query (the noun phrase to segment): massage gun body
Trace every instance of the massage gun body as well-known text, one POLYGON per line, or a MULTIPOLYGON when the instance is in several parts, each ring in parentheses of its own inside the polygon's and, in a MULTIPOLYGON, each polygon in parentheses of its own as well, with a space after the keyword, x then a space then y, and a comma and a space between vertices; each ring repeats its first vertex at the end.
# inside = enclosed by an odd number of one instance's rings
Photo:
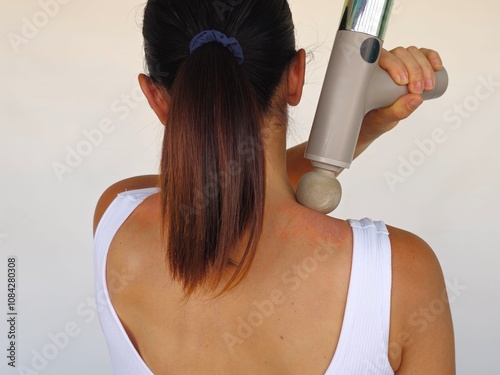
MULTIPOLYGON (((302 204, 319 212, 328 213, 336 209, 341 197, 341 187, 334 175, 351 165, 364 116, 371 110, 390 106, 400 97, 409 93, 407 86, 397 85, 388 73, 379 66, 379 60, 382 49, 383 40, 392 6, 392 0, 346 0, 339 30, 336 36, 315 117, 305 154, 305 158, 309 159, 316 170, 303 176, 297 188, 297 200, 302 204)), ((424 100, 440 97, 447 90, 448 78, 446 69, 436 72, 436 87, 431 91, 427 91, 422 95, 424 100)))
MULTIPOLYGON (((355 148, 364 116, 371 110, 390 106, 400 97, 409 93, 406 86, 397 85, 389 74, 379 66, 379 59, 382 48, 383 41, 368 34, 350 31, 340 30, 337 35, 327 71, 305 156, 316 167, 336 172, 349 167, 353 159, 355 148)), ((446 70, 437 72, 436 87, 431 91, 427 91, 422 95, 425 101, 442 95, 447 85, 446 70)))

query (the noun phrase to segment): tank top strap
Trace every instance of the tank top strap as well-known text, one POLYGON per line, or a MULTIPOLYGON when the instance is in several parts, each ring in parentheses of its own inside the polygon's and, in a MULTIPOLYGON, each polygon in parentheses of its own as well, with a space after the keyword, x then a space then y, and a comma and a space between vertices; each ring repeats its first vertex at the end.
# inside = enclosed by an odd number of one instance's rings
POLYGON ((102 330, 106 339, 111 360, 115 374, 124 375, 154 375, 137 352, 125 330, 111 302, 106 279, 106 272, 107 256, 112 240, 121 226, 137 207, 149 196, 159 191, 158 187, 136 190, 131 190, 119 194, 109 206, 99 222, 94 239, 94 257, 96 306, 102 330))
POLYGON ((341 374, 358 375, 395 375, 388 359, 390 319, 392 277, 392 265, 391 248, 388 229, 382 221, 375 222, 367 218, 360 220, 349 220, 353 233, 353 250, 351 272, 347 300, 341 333, 334 358, 325 375, 341 374))

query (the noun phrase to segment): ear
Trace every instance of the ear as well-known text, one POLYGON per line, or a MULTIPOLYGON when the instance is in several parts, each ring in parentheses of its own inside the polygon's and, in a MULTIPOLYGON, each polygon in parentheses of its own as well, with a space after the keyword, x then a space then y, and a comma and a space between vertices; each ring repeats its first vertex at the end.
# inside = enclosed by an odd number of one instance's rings
POLYGON ((301 99, 303 91, 303 87, 305 82, 305 58, 306 54, 304 49, 300 49, 297 53, 294 59, 290 65, 288 75, 288 92, 287 101, 289 105, 294 106, 298 105, 301 99))
POLYGON ((163 125, 166 125, 166 121, 170 103, 170 98, 166 92, 162 90, 147 76, 141 73, 138 78, 141 89, 147 99, 150 106, 156 114, 163 125))

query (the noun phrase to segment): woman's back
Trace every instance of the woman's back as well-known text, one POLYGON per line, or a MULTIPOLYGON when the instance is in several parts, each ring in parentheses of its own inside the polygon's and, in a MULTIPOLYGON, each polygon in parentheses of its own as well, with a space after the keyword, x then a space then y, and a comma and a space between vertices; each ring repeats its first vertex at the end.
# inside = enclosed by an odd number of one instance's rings
MULTIPOLYGON (((289 168, 287 146, 288 107, 299 104, 305 79, 305 50, 296 51, 293 19, 286 0, 252 0, 221 8, 206 0, 148 0, 144 13, 143 32, 148 76, 139 75, 140 86, 165 129, 159 176, 137 178, 116 184, 105 193, 96 210, 96 270, 100 317, 117 374, 193 374, 362 374, 386 375, 398 369, 398 374, 453 374, 453 340, 448 305, 444 303, 438 315, 422 318, 420 311, 446 294, 440 268, 429 246, 412 235, 391 228, 390 242, 385 224, 368 221, 346 222, 325 216, 298 205, 293 188, 295 177, 311 166, 289 168)), ((429 58, 439 56, 404 50, 400 59, 391 54, 386 60, 398 78, 409 72, 412 89, 434 80, 429 58)), ((378 128, 360 135, 362 149, 377 136, 374 130, 389 129, 400 116, 386 118, 378 111, 378 128)), ((417 94, 400 100, 396 114, 407 113, 412 101, 421 101, 417 94)), ((296 154, 296 164, 304 164, 303 151, 296 154)))
MULTIPOLYGON (((242 282, 235 289, 215 299, 196 294, 186 299, 182 286, 173 281, 165 264, 165 255, 160 246, 159 195, 154 193, 137 206, 113 238, 107 258, 107 283, 112 303, 130 339, 144 361, 155 374, 323 374, 332 363, 343 325, 348 292, 363 285, 349 287, 353 252, 353 231, 349 223, 316 213, 299 205, 276 204, 266 209, 264 229, 251 270, 242 282)), ((391 227, 392 267, 392 297, 390 308, 390 335, 385 357, 379 358, 365 374, 386 374, 390 366, 400 374, 416 360, 423 374, 432 374, 433 363, 425 354, 435 352, 447 341, 435 341, 441 334, 446 340, 452 327, 439 323, 450 318, 447 306, 422 332, 414 314, 440 297, 445 289, 439 266, 431 250, 419 238, 391 227), (401 362, 403 347, 405 351, 405 361, 401 362)), ((101 214, 118 192, 152 186, 150 178, 122 182, 110 188, 101 201, 101 214)), ((377 346, 372 337, 366 332, 367 347, 377 346)), ((384 319, 384 313, 373 311, 374 317, 384 319)), ((353 327, 363 326, 364 322, 357 320, 353 327)), ((376 263, 371 265, 375 271, 382 266, 376 263)), ((389 335, 389 331, 380 333, 380 338, 389 335)))

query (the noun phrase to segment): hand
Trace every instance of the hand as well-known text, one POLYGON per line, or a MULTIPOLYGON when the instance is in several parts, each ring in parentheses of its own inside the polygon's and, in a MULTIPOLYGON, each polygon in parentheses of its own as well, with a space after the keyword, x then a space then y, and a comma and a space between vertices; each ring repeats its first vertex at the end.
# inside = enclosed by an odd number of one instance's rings
POLYGON ((395 82, 400 85, 408 85, 408 88, 411 93, 400 98, 391 106, 386 108, 374 110, 368 113, 365 117, 361 129, 360 136, 358 143, 360 150, 356 149, 356 156, 360 154, 372 142, 381 135, 395 127, 399 121, 408 117, 422 104, 423 100, 420 94, 433 89, 435 85, 435 76, 434 72, 440 70, 443 66, 442 60, 437 52, 429 49, 412 47, 405 48, 399 47, 391 51, 383 50, 380 57, 379 65, 388 72, 395 82))

